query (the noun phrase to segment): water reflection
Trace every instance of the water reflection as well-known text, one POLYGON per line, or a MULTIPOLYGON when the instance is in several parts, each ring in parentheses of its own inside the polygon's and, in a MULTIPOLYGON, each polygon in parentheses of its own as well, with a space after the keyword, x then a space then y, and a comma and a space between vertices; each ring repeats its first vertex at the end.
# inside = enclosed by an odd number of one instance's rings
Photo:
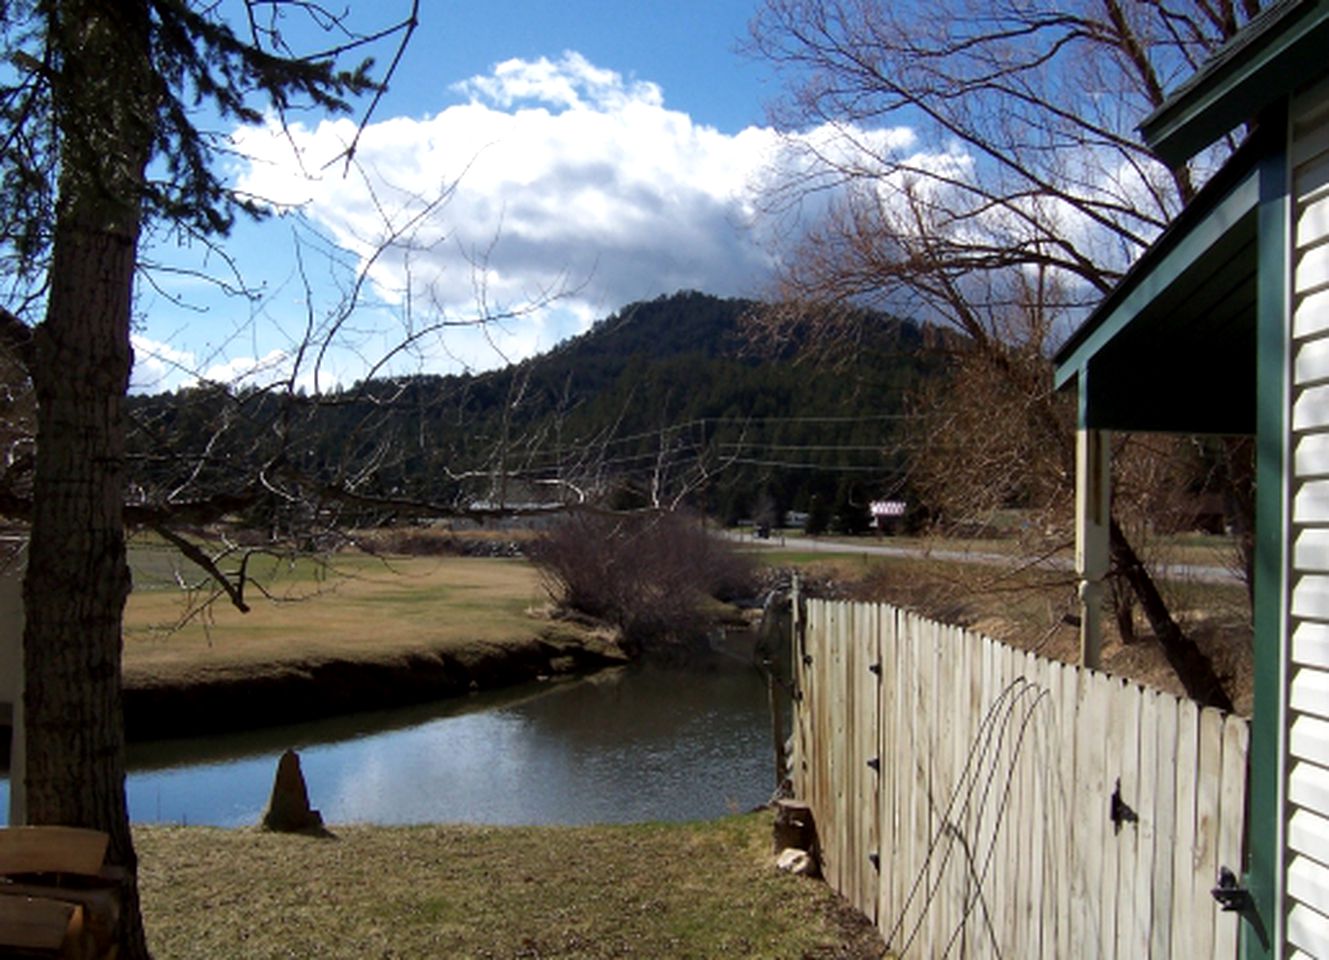
MULTIPOLYGON (((266 802, 278 754, 288 746, 299 748, 312 801, 329 823, 403 823, 459 821, 496 824, 620 822, 711 817, 764 802, 772 789, 765 683, 753 668, 720 663, 702 671, 640 666, 602 674, 585 681, 525 688, 496 696, 226 738, 138 745, 130 750, 129 806, 134 821, 234 826, 257 823, 266 802)), ((7 809, 7 781, 0 783, 0 811, 7 809)))

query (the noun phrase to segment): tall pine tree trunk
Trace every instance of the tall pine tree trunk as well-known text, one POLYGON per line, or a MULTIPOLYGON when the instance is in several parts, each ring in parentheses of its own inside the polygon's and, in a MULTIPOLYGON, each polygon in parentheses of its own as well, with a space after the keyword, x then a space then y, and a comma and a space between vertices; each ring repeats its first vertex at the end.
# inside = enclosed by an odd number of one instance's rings
MULTIPOLYGON (((76 825, 104 830, 111 835, 109 860, 128 869, 122 914, 127 922, 139 923, 134 878, 135 861, 126 808, 121 686, 121 616, 130 585, 122 515, 124 450, 123 398, 129 365, 128 302, 134 259, 134 246, 120 237, 71 228, 61 240, 58 263, 47 320, 37 329, 35 382, 38 398, 38 441, 31 537, 24 591, 26 618, 24 641, 26 682, 24 712, 27 735, 26 791, 28 816, 32 823, 76 825), (111 325, 117 314, 124 314, 124 324, 111 325)), ((120 936, 122 957, 144 956, 141 929, 120 936)))
POLYGON ((123 609, 130 587, 123 518, 125 475, 125 399, 131 362, 130 323, 145 164, 151 141, 151 75, 148 69, 147 16, 144 0, 64 0, 51 17, 61 55, 55 90, 62 137, 59 194, 46 318, 34 332, 33 380, 38 401, 37 444, 28 568, 24 584, 25 650, 26 797, 30 822, 98 828, 111 836, 107 861, 125 869, 118 943, 122 960, 147 958, 136 884, 136 863, 126 807, 121 671, 123 609))

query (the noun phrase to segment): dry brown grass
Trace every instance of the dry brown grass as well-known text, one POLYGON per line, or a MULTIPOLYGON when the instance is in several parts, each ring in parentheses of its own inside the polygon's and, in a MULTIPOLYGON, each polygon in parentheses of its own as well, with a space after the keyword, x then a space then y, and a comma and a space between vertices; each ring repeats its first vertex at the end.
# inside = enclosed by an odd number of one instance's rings
POLYGON ((254 830, 142 827, 136 829, 145 917, 154 954, 164 960, 198 958, 537 958, 878 958, 883 946, 874 929, 820 883, 778 874, 771 865, 769 813, 704 823, 574 828, 489 828, 483 827, 339 828, 335 841, 269 834, 254 830))
POLYGON ((251 588, 253 610, 243 614, 222 599, 189 614, 200 598, 163 586, 137 589, 130 598, 125 617, 125 673, 128 682, 186 682, 203 674, 261 672, 282 664, 334 659, 353 661, 380 660, 422 650, 445 650, 464 659, 468 650, 520 642, 549 631, 570 631, 571 625, 555 624, 540 616, 547 599, 534 568, 521 560, 450 557, 418 557, 384 560, 359 554, 338 554, 329 561, 266 559, 256 572, 269 597, 251 588))
MULTIPOLYGON (((1013 572, 991 566, 924 560, 867 557, 861 556, 810 556, 799 565, 812 577, 832 582, 841 594, 856 599, 884 602, 914 610, 933 619, 969 628, 1022 649, 1032 649, 1045 656, 1074 664, 1079 656, 1078 626, 1066 616, 1079 614, 1076 584, 1071 572, 1039 570, 1013 572)), ((1161 584, 1176 619, 1214 663, 1240 714, 1249 716, 1253 697, 1252 631, 1246 594, 1243 586, 1172 580, 1161 584)), ((1137 610, 1135 643, 1123 643, 1111 617, 1106 617, 1102 664, 1106 672, 1184 697, 1184 689, 1137 610)))

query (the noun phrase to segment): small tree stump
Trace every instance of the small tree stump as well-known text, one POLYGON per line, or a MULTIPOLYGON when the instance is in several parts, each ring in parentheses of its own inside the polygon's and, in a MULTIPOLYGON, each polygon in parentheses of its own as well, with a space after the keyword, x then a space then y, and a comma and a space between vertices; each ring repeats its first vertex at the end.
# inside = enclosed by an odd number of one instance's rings
POLYGON ((298 754, 289 748, 280 758, 268 808, 263 817, 262 825, 265 829, 278 832, 306 833, 324 836, 328 835, 319 811, 311 809, 298 754))
POLYGON ((773 827, 773 852, 777 854, 789 848, 807 851, 816 862, 818 858, 818 852, 816 828, 811 808, 806 802, 790 799, 781 799, 776 803, 773 827))

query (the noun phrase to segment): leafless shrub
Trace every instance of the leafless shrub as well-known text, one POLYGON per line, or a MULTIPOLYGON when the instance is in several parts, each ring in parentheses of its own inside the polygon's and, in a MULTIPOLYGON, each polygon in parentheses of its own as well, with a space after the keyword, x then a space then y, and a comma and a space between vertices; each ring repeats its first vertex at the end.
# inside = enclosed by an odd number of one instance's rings
POLYGON ((551 597, 565 607, 618 626, 627 645, 638 652, 693 652, 704 648, 711 599, 731 599, 752 588, 755 581, 751 562, 726 543, 708 535, 699 518, 676 512, 653 514, 614 515, 574 513, 531 546, 529 554, 540 569, 551 597))

